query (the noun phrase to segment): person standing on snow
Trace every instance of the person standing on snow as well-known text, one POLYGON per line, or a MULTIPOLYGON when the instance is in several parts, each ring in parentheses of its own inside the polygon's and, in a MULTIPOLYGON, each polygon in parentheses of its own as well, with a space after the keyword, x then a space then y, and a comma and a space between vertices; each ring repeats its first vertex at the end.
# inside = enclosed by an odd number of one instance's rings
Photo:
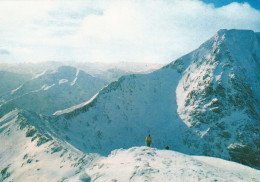
POLYGON ((146 137, 145 142, 148 147, 150 147, 152 143, 152 139, 150 135, 150 134, 146 137))

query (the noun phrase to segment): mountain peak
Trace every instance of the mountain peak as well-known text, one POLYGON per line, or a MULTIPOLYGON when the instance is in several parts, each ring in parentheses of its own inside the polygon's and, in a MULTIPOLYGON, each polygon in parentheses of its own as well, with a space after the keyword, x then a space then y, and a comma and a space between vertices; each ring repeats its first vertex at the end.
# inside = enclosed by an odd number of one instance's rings
POLYGON ((220 29, 215 35, 214 37, 219 37, 223 40, 225 39, 227 41, 243 42, 251 41, 256 38, 256 33, 254 31, 250 30, 233 29, 227 30, 229 29, 220 29))
POLYGON ((252 30, 240 29, 221 29, 217 31, 218 36, 219 35, 224 34, 231 34, 229 35, 234 34, 232 35, 237 34, 245 34, 250 35, 248 34, 252 34, 256 33, 252 30))
POLYGON ((223 51, 229 51, 231 56, 235 59, 233 60, 243 61, 246 59, 250 59, 250 56, 255 56, 260 57, 260 44, 259 33, 255 33, 254 31, 250 30, 241 30, 233 29, 229 30, 223 29, 218 31, 214 37, 215 40, 218 45, 220 45, 219 49, 226 49, 223 51))

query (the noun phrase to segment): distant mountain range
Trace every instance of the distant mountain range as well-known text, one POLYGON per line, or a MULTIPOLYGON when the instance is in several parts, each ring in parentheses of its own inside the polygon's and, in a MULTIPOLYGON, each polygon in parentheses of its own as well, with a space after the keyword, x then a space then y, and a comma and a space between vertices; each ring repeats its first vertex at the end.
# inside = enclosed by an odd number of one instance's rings
POLYGON ((0 115, 7 113, 15 108, 28 110, 33 111, 39 114, 51 115, 56 111, 60 109, 64 109, 71 106, 78 104, 85 101, 89 99, 102 88, 108 83, 101 79, 92 76, 78 69, 71 67, 67 66, 63 66, 55 70, 47 70, 27 81, 18 86, 7 94, 1 97, 3 103, 0 107, 0 115))
POLYGON ((67 62, 47 61, 49 62, 30 63, 32 62, 24 63, 14 63, 10 64, 6 63, 0 63, 0 71, 4 71, 19 74, 28 74, 34 76, 47 70, 56 70, 62 66, 69 66, 74 67, 86 72, 92 76, 97 77, 104 80, 109 82, 117 80, 120 77, 124 75, 138 73, 148 73, 160 68, 164 65, 162 64, 151 63, 133 62, 108 63, 97 62, 99 63, 85 62, 77 62, 75 61, 67 62))

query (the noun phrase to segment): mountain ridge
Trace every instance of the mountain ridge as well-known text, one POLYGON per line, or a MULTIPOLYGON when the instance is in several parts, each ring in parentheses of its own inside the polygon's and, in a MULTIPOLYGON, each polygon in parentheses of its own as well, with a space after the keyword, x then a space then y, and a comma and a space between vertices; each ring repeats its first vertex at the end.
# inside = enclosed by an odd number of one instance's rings
MULTIPOLYGON (((258 180, 260 164, 259 152, 260 144, 259 138, 260 128, 259 124, 260 82, 260 52, 259 33, 241 30, 221 30, 197 49, 177 59, 160 69, 148 74, 134 74, 121 77, 97 92, 91 99, 84 98, 84 102, 64 110, 58 109, 47 115, 24 109, 6 111, 0 118, 0 142, 4 145, 0 149, 0 181, 21 179, 27 180, 50 181, 97 181, 118 179, 135 180, 155 180, 161 178, 169 181, 167 171, 177 179, 184 177, 195 179, 225 180, 222 175, 233 177, 228 180, 258 180), (145 138, 149 133, 153 139, 152 148, 145 147, 145 138), (122 170, 120 174, 127 174, 125 179, 121 176, 112 176, 118 169, 122 170), (167 145, 172 151, 162 150, 167 145), (158 172, 158 163, 161 168, 158 172), (219 166, 220 160, 223 165, 219 166), (237 55, 238 51, 242 56, 237 55), (223 158, 217 159, 211 157, 223 158)), ((69 78, 59 77, 54 84, 74 86, 81 80, 77 77, 81 73, 74 69, 67 71, 69 78)), ((46 79, 51 81, 42 88, 43 84, 41 81, 39 88, 50 90, 54 89, 52 79, 46 79)), ((39 79, 46 74, 51 74, 46 72, 34 78, 39 79)))
MULTIPOLYGON (((259 166, 259 160, 254 157, 258 152, 258 147, 257 133, 259 130, 259 117, 257 113, 259 109, 259 95, 257 91, 259 87, 259 80, 260 70, 254 66, 259 64, 260 50, 258 39, 254 32, 243 30, 220 30, 210 39, 204 43, 197 49, 186 55, 174 61, 161 69, 145 75, 135 75, 123 76, 119 80, 112 83, 102 90, 92 102, 74 111, 58 116, 69 123, 80 124, 75 120, 92 120, 93 126, 99 133, 103 133, 105 138, 112 136, 95 124, 96 122, 110 128, 106 123, 111 123, 116 122, 111 129, 116 127, 117 136, 121 133, 126 133, 126 140, 135 143, 133 139, 138 140, 139 146, 141 138, 151 132, 157 139, 159 144, 154 145, 161 148, 165 145, 170 145, 178 151, 190 154, 200 154, 232 160, 254 166, 259 166), (245 43, 242 47, 248 45, 246 49, 240 50, 240 54, 245 54, 242 59, 237 60, 229 47, 243 40, 237 40, 238 34, 242 34, 251 44, 245 43), (245 159, 236 155, 243 155, 247 150, 251 151, 245 159), (243 70, 251 74, 248 76, 244 74, 240 76, 243 70), (238 65, 243 59, 246 66, 238 65), (143 128, 135 132, 137 126, 143 126, 143 128), (177 136, 169 133, 175 132, 179 133, 177 136), (99 111, 99 115, 95 114, 95 110, 99 111), (185 147, 177 145, 181 142, 185 147), (127 126, 132 133, 124 128, 127 126), (249 83, 254 83, 252 88, 249 83), (252 52, 248 53, 252 48, 252 52), (241 102, 241 98, 245 98, 241 102)), ((121 146, 130 147, 130 145, 121 143, 121 146)), ((114 133, 111 140, 117 139, 114 133)), ((96 140, 96 144, 102 141, 96 140)))
POLYGON ((55 70, 47 70, 37 75, 20 86, 1 99, 6 101, 4 101, 1 107, 0 115, 3 115, 9 111, 15 108, 29 110, 37 112, 43 114, 49 115, 59 109, 64 109, 70 106, 81 103, 85 100, 89 99, 97 92, 103 87, 107 84, 107 82, 98 78, 96 78, 76 68, 68 66, 63 66, 55 70))

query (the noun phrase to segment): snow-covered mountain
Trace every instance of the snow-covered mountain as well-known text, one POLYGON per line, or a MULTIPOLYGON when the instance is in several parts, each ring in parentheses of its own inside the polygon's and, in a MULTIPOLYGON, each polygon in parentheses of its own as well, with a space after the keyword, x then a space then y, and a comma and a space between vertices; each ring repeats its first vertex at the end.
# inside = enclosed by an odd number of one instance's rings
POLYGON ((122 77, 99 91, 97 90, 87 97, 89 85, 94 88, 94 84, 98 80, 92 82, 87 80, 98 79, 70 67, 62 67, 55 71, 46 71, 13 90, 9 94, 5 95, 6 103, 0 107, 0 181, 132 181, 186 181, 259 181, 260 177, 259 140, 260 82, 260 34, 252 31, 242 30, 219 30, 216 35, 192 52, 174 61, 161 69, 148 74, 135 74, 122 77), (152 148, 143 147, 145 138, 149 133, 153 139, 152 148), (230 160, 251 166, 252 168, 221 159, 230 160), (44 115, 45 108, 50 113, 55 115, 44 115), (167 146, 173 151, 160 150, 167 146))
POLYGON ((195 156, 191 156, 176 152, 144 147, 134 147, 127 150, 119 149, 112 152, 107 158, 96 154, 86 154, 78 150, 65 141, 45 130, 50 127, 51 123, 48 118, 29 112, 14 110, 0 119, 0 141, 1 145, 0 150, 0 181, 37 181, 41 182, 50 181, 108 181, 227 181, 257 181, 260 176, 260 171, 240 164, 211 157, 195 156))
POLYGON ((38 115, 34 113, 18 110, 14 110, 0 119, 0 141, 1 145, 0 150, 0 181, 37 181, 41 182, 50 181, 63 181, 68 178, 82 173, 85 174, 84 169, 91 164, 97 159, 98 155, 94 154, 85 154, 62 140, 49 133, 46 129, 50 124, 47 118, 38 115))
POLYGON ((112 83, 105 88, 89 103, 70 112, 61 112, 57 113, 59 119, 56 122, 58 129, 65 125, 67 130, 61 131, 60 135, 67 139, 74 146, 84 152, 97 152, 101 154, 109 154, 111 150, 143 145, 144 138, 149 132, 154 140, 153 147, 162 148, 167 145, 174 150, 189 154, 213 156, 235 161, 255 167, 260 167, 259 154, 259 133, 260 71, 260 34, 252 31, 242 30, 220 30, 209 40, 204 43, 196 50, 180 58, 159 70, 148 74, 124 76, 117 81, 112 83))
POLYGON ((55 70, 47 70, 37 75, 33 78, 26 82, 18 86, 7 94, 1 97, 4 102, 2 106, 0 106, 0 115, 3 115, 16 108, 33 111, 38 113, 50 115, 56 111, 62 109, 81 103, 89 99, 94 95, 107 84, 107 82, 98 78, 96 78, 80 70, 73 67, 66 66, 62 66, 55 70))
POLYGON ((92 76, 99 78, 108 82, 111 82, 116 80, 123 75, 127 75, 135 73, 148 73, 161 68, 164 64, 149 63, 137 62, 125 62, 113 63, 91 62, 82 62, 70 61, 66 62, 50 61, 45 62, 33 63, 30 62, 26 63, 0 63, 0 71, 5 71, 20 74, 29 74, 35 76, 47 70, 55 70, 62 66, 69 66, 74 67, 86 72, 92 76))

